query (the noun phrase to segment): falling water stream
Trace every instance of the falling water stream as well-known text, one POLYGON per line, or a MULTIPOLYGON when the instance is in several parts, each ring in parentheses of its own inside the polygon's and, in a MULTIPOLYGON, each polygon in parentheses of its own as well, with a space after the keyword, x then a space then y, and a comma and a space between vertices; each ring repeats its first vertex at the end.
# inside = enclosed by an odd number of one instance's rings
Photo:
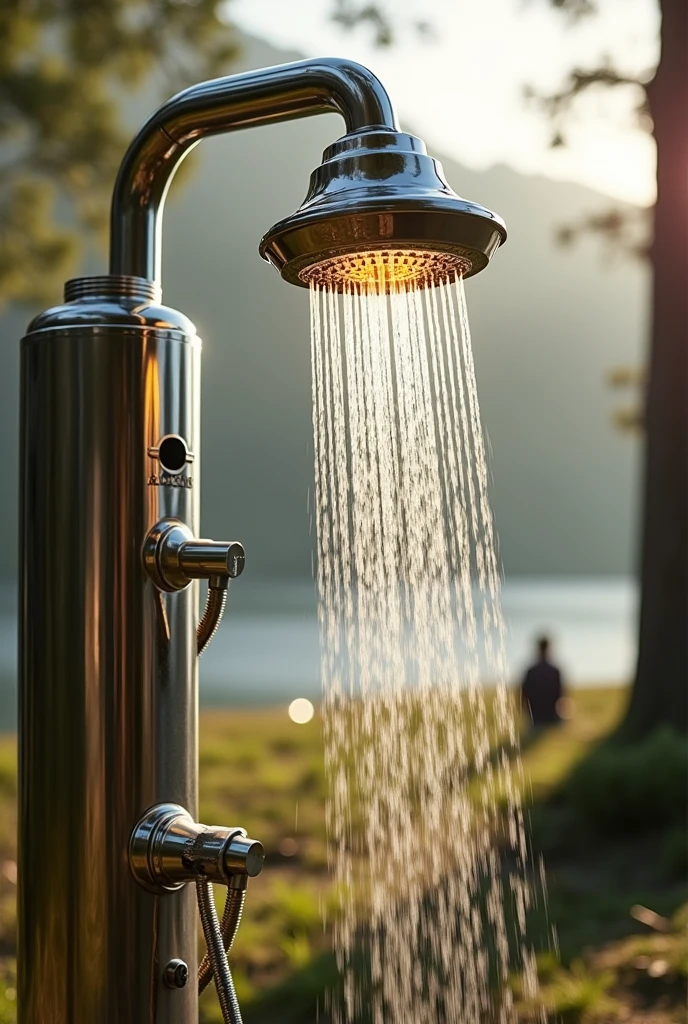
POLYGON ((488 490, 488 475, 463 285, 460 276, 427 288, 385 280, 381 262, 374 281, 347 284, 342 294, 323 284, 311 284, 311 305, 317 561, 326 759, 330 793, 327 813, 330 856, 339 906, 333 937, 344 989, 338 1019, 349 1024, 478 1024, 515 1019, 509 976, 518 971, 527 995, 535 993, 535 958, 525 933, 531 901, 515 723, 507 689, 499 569, 488 490))

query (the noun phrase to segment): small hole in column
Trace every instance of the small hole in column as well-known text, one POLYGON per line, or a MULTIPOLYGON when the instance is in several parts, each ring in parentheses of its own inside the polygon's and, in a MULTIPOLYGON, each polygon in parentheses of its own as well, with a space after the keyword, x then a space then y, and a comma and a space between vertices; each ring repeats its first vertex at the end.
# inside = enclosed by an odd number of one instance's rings
POLYGON ((184 468, 187 461, 188 450, 185 441, 180 437, 176 435, 168 435, 162 439, 159 445, 159 449, 158 456, 160 464, 163 470, 170 474, 179 474, 184 468))

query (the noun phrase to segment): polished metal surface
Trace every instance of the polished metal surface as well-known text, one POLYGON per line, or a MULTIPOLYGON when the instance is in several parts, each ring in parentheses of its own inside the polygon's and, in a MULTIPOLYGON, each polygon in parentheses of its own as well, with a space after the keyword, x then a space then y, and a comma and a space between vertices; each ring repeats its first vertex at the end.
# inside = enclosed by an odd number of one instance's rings
POLYGON ((126 154, 115 185, 111 216, 111 270, 113 274, 135 275, 155 281, 160 281, 160 233, 164 200, 175 171, 185 156, 203 137, 331 111, 340 112, 349 132, 375 124, 395 129, 397 125, 390 99, 378 79, 366 67, 338 57, 300 61, 200 83, 176 95, 160 107, 140 130, 126 154))
MULTIPOLYGON (((227 954, 231 951, 240 924, 244 909, 249 875, 245 874, 237 874, 231 878, 228 887, 220 927, 224 949, 227 954)), ((213 976, 213 967, 208 953, 206 953, 199 966, 198 975, 198 991, 200 995, 210 982, 213 976)))
POLYGON ((441 256, 454 258, 453 271, 469 277, 483 269, 506 236, 505 224, 497 215, 458 196, 449 186, 438 163, 429 157, 421 140, 399 131, 391 103, 379 80, 363 66, 339 58, 303 61, 201 83, 168 100, 143 126, 127 152, 116 183, 112 206, 111 269, 114 274, 140 275, 153 281, 160 280, 160 236, 165 195, 178 165, 191 149, 205 136, 336 110, 343 115, 348 133, 325 151, 322 165, 313 172, 307 198, 297 212, 271 228, 260 244, 261 255, 279 269, 288 282, 308 286, 308 269, 328 259, 369 250, 416 250, 441 256))
POLYGON ((242 1018, 232 975, 229 965, 222 932, 216 909, 212 885, 200 875, 196 877, 196 888, 199 913, 216 990, 224 1024, 242 1024, 242 1018))
MULTIPOLYGON (((171 99, 143 126, 124 158, 112 199, 111 275, 68 281, 63 304, 36 317, 22 343, 19 781, 18 1024, 198 1024, 196 986, 170 987, 165 971, 175 960, 197 969, 195 909, 189 874, 233 882, 238 870, 252 875, 262 868, 263 850, 240 831, 196 826, 197 720, 197 648, 214 630, 221 602, 215 594, 199 639, 197 578, 210 578, 211 590, 243 569, 242 546, 199 541, 199 342, 190 320, 160 304, 160 229, 165 195, 179 162, 204 136, 335 110, 344 116, 347 134, 329 149, 300 211, 268 232, 260 251, 291 282, 305 285, 314 267, 370 249, 409 248, 455 261, 467 275, 481 270, 506 235, 500 218, 454 195, 419 140, 399 132, 388 96, 372 72, 347 60, 306 60, 199 84, 171 99)), ((205 882, 198 889, 208 926, 212 891, 205 882)), ((223 1013, 229 1012, 229 979, 222 983, 223 1013)), ((213 926, 220 970, 222 934, 213 926)))
POLYGON ((156 464, 149 452, 167 434, 183 436, 191 452, 199 451, 199 341, 188 319, 161 305, 153 283, 103 277, 69 284, 70 301, 37 317, 22 343, 22 387, 19 760, 18 1021, 26 1024, 196 1024, 196 985, 171 990, 163 982, 164 966, 177 957, 197 976, 197 913, 191 888, 156 897, 136 883, 128 867, 128 842, 134 822, 152 804, 174 800, 196 814, 197 741, 196 626, 198 615, 196 585, 174 594, 161 594, 146 574, 140 553, 150 528, 164 516, 180 519, 193 534, 198 530, 199 485, 197 464, 182 488, 151 484, 156 464))
POLYGON ((188 966, 182 959, 172 959, 166 966, 163 972, 163 979, 168 988, 184 988, 188 982, 189 976, 188 966))
POLYGON ((446 267, 446 256, 456 259, 456 272, 467 278, 483 269, 506 236, 505 224, 497 215, 458 196, 447 183, 440 164, 428 156, 423 142, 414 136, 389 129, 368 128, 347 134, 324 151, 322 164, 312 173, 308 195, 297 212, 273 227, 260 242, 260 253, 291 283, 308 287, 310 272, 324 261, 379 250, 393 253, 398 250, 438 254, 440 266, 446 267))
POLYGON ((227 600, 228 585, 229 581, 227 577, 219 576, 212 576, 208 583, 206 602, 203 614, 197 628, 197 653, 199 657, 206 651, 216 634, 224 614, 227 600))
POLYGON ((184 988, 188 979, 188 965, 178 959, 172 959, 163 972, 163 980, 168 988, 184 988))
POLYGON ((157 459, 163 472, 171 476, 175 476, 183 472, 189 464, 194 462, 195 455, 189 451, 185 439, 175 434, 169 434, 162 438, 158 444, 149 447, 148 452, 152 458, 157 459))
POLYGON ((244 829, 219 826, 207 826, 196 822, 184 807, 172 804, 160 804, 149 809, 134 826, 129 843, 129 864, 133 875, 140 884, 151 891, 164 892, 174 891, 197 876, 201 876, 212 882, 228 885, 235 875, 254 877, 262 870, 265 854, 261 843, 247 837, 244 829))
POLYGON ((235 578, 241 574, 245 565, 245 550, 238 541, 215 541, 195 538, 187 525, 177 518, 164 518, 153 526, 143 544, 143 559, 148 574, 159 589, 169 592, 183 591, 194 580, 210 579, 214 577, 235 578))
POLYGON ((262 870, 265 857, 264 848, 260 842, 250 839, 244 834, 236 833, 227 845, 224 852, 223 867, 225 876, 245 875, 249 877, 256 877, 262 870))
POLYGON ((195 539, 182 545, 178 555, 180 570, 190 579, 207 579, 218 576, 234 579, 242 573, 245 565, 245 553, 242 545, 235 541, 212 541, 204 539, 195 539))

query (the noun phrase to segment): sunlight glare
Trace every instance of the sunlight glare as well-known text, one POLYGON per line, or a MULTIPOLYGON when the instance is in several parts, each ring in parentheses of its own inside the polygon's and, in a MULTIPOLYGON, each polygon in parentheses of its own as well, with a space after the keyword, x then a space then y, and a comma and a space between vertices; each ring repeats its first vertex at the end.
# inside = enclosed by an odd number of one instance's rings
POLYGON ((291 720, 297 724, 306 724, 314 717, 315 709, 311 701, 305 698, 297 698, 290 703, 288 710, 288 714, 291 720))

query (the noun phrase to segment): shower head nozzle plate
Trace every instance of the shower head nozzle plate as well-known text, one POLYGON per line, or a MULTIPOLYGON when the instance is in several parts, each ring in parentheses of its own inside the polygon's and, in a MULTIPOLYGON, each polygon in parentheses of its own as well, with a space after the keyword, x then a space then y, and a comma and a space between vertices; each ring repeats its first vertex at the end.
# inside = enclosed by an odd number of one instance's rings
POLYGON ((300 273, 301 280, 305 283, 337 290, 373 289, 379 291, 385 291, 430 285, 439 281, 464 276, 471 270, 470 262, 455 253, 446 253, 429 250, 393 249, 389 250, 380 249, 338 255, 306 267, 300 273))

